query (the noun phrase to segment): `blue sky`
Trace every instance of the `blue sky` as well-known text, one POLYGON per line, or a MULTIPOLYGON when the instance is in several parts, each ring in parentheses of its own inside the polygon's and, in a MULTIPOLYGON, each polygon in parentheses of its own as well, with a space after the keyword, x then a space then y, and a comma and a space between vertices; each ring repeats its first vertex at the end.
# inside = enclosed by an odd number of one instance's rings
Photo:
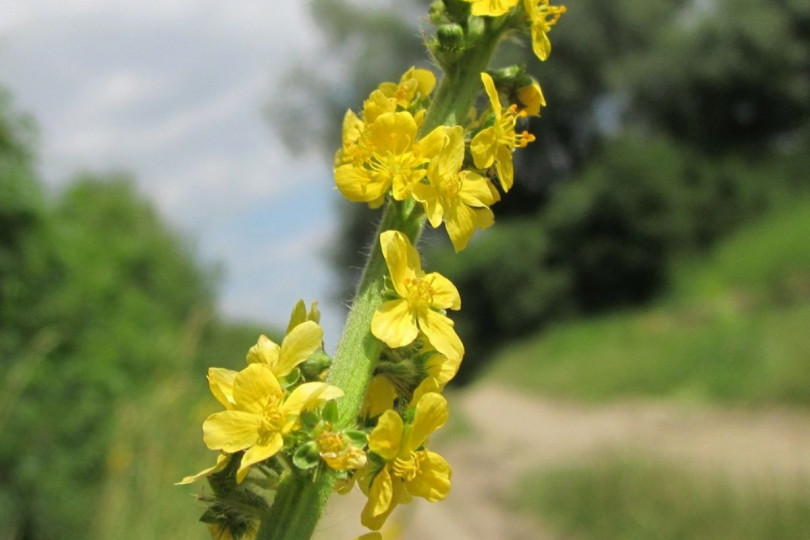
POLYGON ((202 0, 75 0, 0 0, 0 84, 11 90, 17 109, 33 114, 39 127, 39 168, 47 184, 55 191, 79 171, 127 170, 135 176, 141 191, 152 199, 166 218, 193 242, 203 260, 221 262, 225 270, 220 304, 226 315, 282 326, 298 297, 322 302, 327 343, 335 343, 340 331, 340 309, 327 303, 333 278, 322 253, 334 240, 336 194, 328 164, 309 153, 293 159, 263 118, 262 111, 291 63, 306 64, 321 44, 304 2, 249 0, 231 3, 202 0))

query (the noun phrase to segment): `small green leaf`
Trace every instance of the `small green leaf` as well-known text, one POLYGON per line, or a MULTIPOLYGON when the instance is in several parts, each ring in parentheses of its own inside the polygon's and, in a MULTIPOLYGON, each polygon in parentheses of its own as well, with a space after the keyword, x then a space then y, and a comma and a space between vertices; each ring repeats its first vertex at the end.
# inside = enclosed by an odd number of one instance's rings
POLYGON ((318 413, 313 410, 307 410, 301 414, 300 418, 301 426, 304 431, 311 432, 318 424, 320 420, 318 413))
POLYGON ((344 437, 346 437, 352 445, 361 448, 365 447, 367 440, 367 436, 365 432, 358 430, 347 430, 343 432, 344 437))
POLYGON ((339 417, 338 408, 336 403, 333 399, 324 405, 323 410, 323 419, 332 424, 337 424, 339 417))
POLYGON ((313 440, 299 447, 295 452, 292 459, 293 462, 296 467, 302 470, 308 470, 318 465, 320 459, 317 445, 313 440))

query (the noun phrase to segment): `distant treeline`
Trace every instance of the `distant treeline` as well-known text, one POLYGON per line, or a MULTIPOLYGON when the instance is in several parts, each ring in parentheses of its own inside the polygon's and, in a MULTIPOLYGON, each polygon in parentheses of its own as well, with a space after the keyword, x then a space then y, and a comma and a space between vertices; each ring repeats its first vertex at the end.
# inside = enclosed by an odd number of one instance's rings
MULTIPOLYGON (((528 127, 538 139, 517 156, 515 188, 494 207, 497 224, 458 256, 448 256, 449 246, 440 235, 427 235, 423 244, 431 265, 458 284, 464 307, 454 318, 468 350, 459 379, 468 379, 496 346, 561 319, 643 303, 661 292, 667 283, 672 261, 680 255, 700 253, 742 223, 810 187, 810 4, 804 0, 713 0, 705 3, 680 0, 578 0, 565 3, 569 10, 553 31, 553 61, 542 63, 533 60, 530 49, 519 44, 505 49, 500 62, 526 63, 543 88, 548 106, 528 127)), ((422 54, 418 30, 396 15, 402 2, 381 3, 373 9, 358 9, 346 0, 311 0, 315 12, 329 10, 331 17, 316 17, 330 44, 323 61, 349 61, 343 79, 324 69, 323 74, 297 73, 290 79, 307 89, 277 121, 292 135, 301 132, 301 117, 333 127, 324 132, 323 148, 328 156, 339 146, 339 119, 348 107, 358 108, 369 91, 382 80, 394 80, 422 54)), ((375 215, 360 205, 342 204, 342 239, 333 253, 334 265, 344 278, 343 299, 351 295, 356 279, 357 255, 370 241, 375 215)), ((412 0, 413 8, 426 2, 412 0)))
POLYGON ((92 537, 95 502, 106 471, 115 406, 121 400, 149 390, 156 382, 175 377, 202 377, 207 365, 239 365, 240 353, 258 334, 250 328, 248 339, 240 329, 219 320, 213 305, 217 271, 200 263, 184 240, 159 215, 151 203, 138 194, 131 179, 121 174, 83 175, 68 184, 58 195, 46 193, 35 169, 35 133, 30 120, 14 112, 7 93, 0 94, 0 480, 0 536, 6 539, 71 539, 92 537), (242 346, 226 357, 227 341, 238 340, 242 346))

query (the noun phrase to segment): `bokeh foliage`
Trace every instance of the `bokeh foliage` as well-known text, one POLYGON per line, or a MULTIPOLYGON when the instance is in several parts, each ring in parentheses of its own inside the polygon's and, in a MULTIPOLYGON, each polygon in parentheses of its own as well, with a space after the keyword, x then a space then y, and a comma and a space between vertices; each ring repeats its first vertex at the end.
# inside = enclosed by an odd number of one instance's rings
MULTIPOLYGON (((516 156, 516 187, 495 208, 497 226, 476 238, 460 257, 451 256, 443 233, 428 235, 425 244, 431 264, 458 284, 465 306, 455 319, 468 350, 460 379, 471 377, 494 349, 511 338, 542 328, 551 321, 648 302, 667 286, 673 261, 685 254, 699 254, 741 224, 807 189, 810 181, 806 173, 810 110, 810 6, 800 0, 716 0, 708 1, 580 0, 568 3, 568 11, 554 30, 551 60, 540 64, 524 44, 507 42, 496 63, 525 63, 542 84, 549 107, 529 127, 538 140, 516 156)), ((377 26, 391 7, 386 3, 360 9, 355 2, 323 0, 310 3, 327 42, 323 65, 344 62, 346 77, 327 67, 307 80, 316 82, 304 88, 303 108, 288 113, 321 116, 335 127, 346 108, 356 107, 379 80, 396 80, 404 69, 424 58, 417 26, 377 26), (346 62, 338 55, 374 47, 386 62, 370 62, 362 52, 346 62), (327 4, 339 14, 336 19, 318 16, 327 4), (352 17, 352 32, 345 32, 345 17, 352 17), (386 41, 374 38, 385 27, 386 41)), ((342 300, 350 296, 356 278, 356 256, 369 242, 375 219, 367 209, 342 203, 342 241, 332 258, 345 283, 342 300)), ((325 130, 322 145, 327 156, 339 147, 339 133, 325 130)))
MULTIPOLYGON (((225 323, 218 318, 214 308, 216 268, 199 263, 191 246, 160 216, 152 204, 136 191, 132 179, 123 174, 83 174, 58 193, 46 193, 35 170, 35 136, 31 121, 15 112, 6 93, 0 100, 0 434, 0 537, 15 539, 92 538, 99 517, 96 510, 106 476, 113 470, 121 474, 148 456, 133 454, 123 470, 119 440, 122 433, 169 445, 173 439, 161 424, 164 416, 150 415, 156 408, 141 407, 145 417, 126 417, 127 405, 159 392, 180 393, 178 380, 197 380, 194 390, 181 393, 190 400, 205 393, 204 365, 239 365, 242 353, 257 336, 256 328, 225 323), (238 339, 240 346, 227 358, 212 358, 218 353, 238 339)), ((175 478, 166 478, 160 477, 161 490, 170 489, 175 478)), ((131 529, 122 537, 137 537, 131 529)))

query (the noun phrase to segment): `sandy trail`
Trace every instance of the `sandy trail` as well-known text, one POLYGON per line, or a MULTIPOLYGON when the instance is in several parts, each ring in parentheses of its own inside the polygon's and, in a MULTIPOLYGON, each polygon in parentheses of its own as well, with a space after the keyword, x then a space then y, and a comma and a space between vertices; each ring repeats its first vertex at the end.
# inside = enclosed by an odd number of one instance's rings
MULTIPOLYGON (((420 500, 399 510, 399 519, 406 524, 402 540, 544 539, 553 537, 532 523, 503 511, 503 502, 522 473, 610 454, 648 455, 671 460, 692 468, 723 474, 733 479, 783 483, 810 478, 810 413, 788 409, 746 410, 711 408, 669 403, 634 402, 589 405, 530 396, 493 384, 484 384, 450 397, 452 414, 462 415, 470 428, 469 434, 443 441, 439 437, 431 447, 444 455, 454 468, 453 488, 447 500, 434 505, 420 500)), ((352 538, 363 531, 359 524, 359 510, 364 502, 361 494, 335 499, 334 507, 326 517, 320 538, 352 538)))

